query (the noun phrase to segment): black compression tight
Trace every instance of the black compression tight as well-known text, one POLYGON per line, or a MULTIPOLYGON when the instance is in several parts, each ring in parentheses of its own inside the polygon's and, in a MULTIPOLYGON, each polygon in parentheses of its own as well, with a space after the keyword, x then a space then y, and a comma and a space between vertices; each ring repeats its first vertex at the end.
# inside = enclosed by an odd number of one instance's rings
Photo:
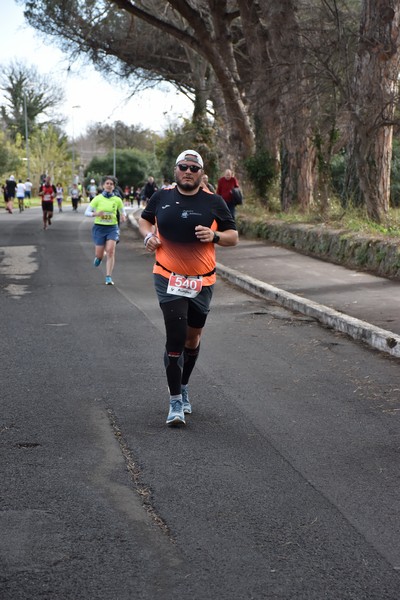
POLYGON ((193 349, 188 348, 184 347, 184 361, 182 377, 182 384, 185 385, 188 383, 189 379, 194 367, 198 357, 200 349, 200 343, 197 348, 193 349))
POLYGON ((183 352, 186 338, 187 326, 187 302, 184 299, 171 302, 163 303, 160 305, 163 312, 166 332, 166 347, 164 358, 167 379, 169 390, 171 395, 176 395, 181 394, 181 385, 183 366, 183 352))
POLYGON ((181 384, 187 384, 191 373, 193 369, 199 353, 200 346, 195 349, 191 349, 185 348, 185 344, 187 332, 187 324, 188 302, 183 298, 172 302, 164 303, 160 305, 163 312, 166 332, 166 342, 164 360, 168 385, 171 395, 177 395, 181 393, 181 384))
POLYGON ((183 354, 168 353, 165 351, 164 357, 164 361, 169 391, 171 396, 177 395, 181 394, 181 384, 183 368, 183 354))

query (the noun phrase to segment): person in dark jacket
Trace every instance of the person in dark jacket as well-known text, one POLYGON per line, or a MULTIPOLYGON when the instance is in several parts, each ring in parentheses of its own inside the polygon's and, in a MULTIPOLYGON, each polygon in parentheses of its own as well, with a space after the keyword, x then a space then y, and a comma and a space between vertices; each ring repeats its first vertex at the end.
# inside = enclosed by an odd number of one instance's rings
POLYGON ((6 181, 5 188, 6 186, 6 192, 7 198, 6 205, 6 209, 11 215, 13 212, 13 202, 15 198, 16 194, 17 183, 13 175, 11 175, 6 181))
POLYGON ((146 206, 148 201, 154 193, 158 190, 158 188, 155 183, 154 178, 153 176, 149 176, 147 182, 144 187, 142 191, 142 200, 145 202, 146 206))

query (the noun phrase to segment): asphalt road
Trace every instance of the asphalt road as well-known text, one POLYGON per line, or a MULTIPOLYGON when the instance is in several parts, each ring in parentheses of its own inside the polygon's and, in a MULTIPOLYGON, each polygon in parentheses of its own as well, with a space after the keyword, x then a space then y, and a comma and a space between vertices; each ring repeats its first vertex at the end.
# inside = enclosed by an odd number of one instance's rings
POLYGON ((400 507, 399 499, 400 383, 399 362, 321 326, 313 320, 218 281, 198 363, 190 385, 194 412, 185 428, 166 428, 168 397, 162 362, 164 339, 161 315, 152 286, 151 261, 135 231, 124 226, 118 249, 113 287, 104 285, 104 267, 94 269, 90 219, 84 219, 82 212, 57 214, 49 231, 42 231, 39 210, 31 209, 20 215, 0 214, 0 303, 2 347, 0 433, 0 600, 211 600, 269 599, 274 600, 398 600, 400 596, 400 507))

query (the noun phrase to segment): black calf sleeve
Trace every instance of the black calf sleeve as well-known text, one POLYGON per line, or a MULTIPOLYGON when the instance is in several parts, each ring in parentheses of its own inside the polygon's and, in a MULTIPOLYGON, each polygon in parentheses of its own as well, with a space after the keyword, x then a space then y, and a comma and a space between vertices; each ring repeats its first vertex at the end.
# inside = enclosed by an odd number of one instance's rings
POLYGON ((166 350, 164 356, 164 361, 168 385, 171 395, 177 395, 181 393, 181 384, 184 358, 183 354, 187 331, 187 317, 188 303, 186 299, 182 298, 172 302, 164 303, 160 304, 164 317, 166 336, 166 350))
POLYGON ((164 361, 166 372, 167 381, 169 389, 171 395, 177 395, 181 393, 182 374, 183 366, 183 354, 173 353, 169 353, 168 354, 166 350, 164 356, 164 361))
POLYGON ((185 385, 188 383, 189 379, 194 367, 198 357, 200 348, 200 343, 197 348, 194 349, 184 348, 184 355, 183 353, 184 361, 182 377, 182 384, 185 385))

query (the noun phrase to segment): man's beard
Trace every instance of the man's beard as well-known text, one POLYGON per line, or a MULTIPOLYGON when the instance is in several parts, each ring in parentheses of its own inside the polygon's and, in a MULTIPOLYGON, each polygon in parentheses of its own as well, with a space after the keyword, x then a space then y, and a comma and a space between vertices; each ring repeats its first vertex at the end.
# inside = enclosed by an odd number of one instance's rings
POLYGON ((180 188, 186 191, 192 191, 199 187, 199 183, 198 181, 194 182, 190 182, 188 181, 184 183, 182 182, 177 182, 178 189, 179 188, 180 188))

